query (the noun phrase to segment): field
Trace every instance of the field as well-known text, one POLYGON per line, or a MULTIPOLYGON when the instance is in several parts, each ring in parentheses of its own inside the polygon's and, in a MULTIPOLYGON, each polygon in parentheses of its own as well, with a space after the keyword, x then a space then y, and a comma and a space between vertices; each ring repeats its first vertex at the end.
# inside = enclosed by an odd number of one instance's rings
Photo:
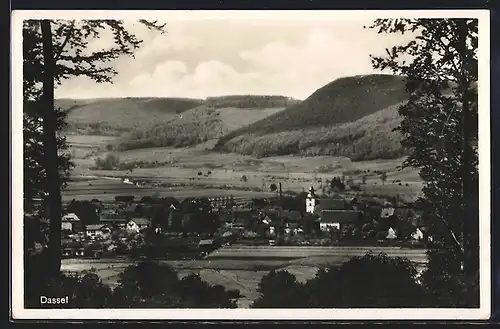
MULTIPOLYGON (((272 269, 284 269, 295 275, 299 281, 303 282, 314 277, 318 268, 322 267, 339 265, 354 256, 361 256, 370 250, 376 253, 383 252, 392 257, 405 257, 424 267, 426 261, 424 249, 404 249, 388 247, 268 247, 251 247, 233 246, 223 248, 211 254, 203 260, 181 261, 161 261, 174 267, 178 271, 180 278, 191 273, 199 273, 202 279, 213 285, 219 284, 229 289, 238 289, 243 296, 238 302, 238 307, 247 308, 258 296, 257 287, 262 277, 272 269)), ((134 264, 134 261, 114 260, 78 260, 64 259, 62 267, 63 271, 79 272, 93 268, 105 283, 115 286, 118 279, 118 275, 127 266, 134 264)))
POLYGON ((326 180, 343 174, 357 184, 361 184, 361 177, 366 175, 366 185, 361 186, 363 191, 370 194, 397 195, 412 200, 420 193, 422 185, 416 172, 409 169, 401 170, 397 169, 403 159, 381 160, 354 162, 347 158, 328 156, 300 157, 292 155, 263 158, 258 158, 231 153, 220 153, 210 150, 216 141, 210 141, 195 147, 183 148, 161 148, 139 149, 113 153, 117 155, 122 163, 138 161, 169 163, 152 168, 136 168, 131 171, 121 170, 91 170, 97 157, 104 158, 107 153, 106 146, 117 139, 107 136, 91 136, 69 135, 68 139, 76 166, 73 173, 75 179, 63 193, 65 199, 99 198, 113 198, 117 194, 133 194, 139 197, 156 193, 165 196, 186 196, 231 195, 245 197, 270 196, 269 187, 271 183, 281 183, 283 191, 302 192, 312 186, 319 191, 327 185, 326 180), (165 188, 142 188, 120 182, 123 177, 138 178, 164 183, 165 188), (387 172, 387 180, 384 184, 380 179, 380 171, 387 172))

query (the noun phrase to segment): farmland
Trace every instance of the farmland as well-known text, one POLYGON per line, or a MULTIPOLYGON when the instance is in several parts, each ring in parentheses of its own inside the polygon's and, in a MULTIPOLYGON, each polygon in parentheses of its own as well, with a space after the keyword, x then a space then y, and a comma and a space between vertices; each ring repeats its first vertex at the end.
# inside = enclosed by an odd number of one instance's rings
POLYGON ((347 175, 355 184, 360 184, 362 176, 366 176, 366 183, 363 187, 363 191, 370 194, 399 195, 411 199, 415 198, 420 192, 422 185, 416 172, 409 169, 399 170, 402 159, 354 162, 347 158, 328 156, 302 157, 288 155, 264 158, 258 158, 230 153, 220 153, 210 150, 215 141, 209 141, 196 147, 176 148, 161 148, 139 149, 113 153, 118 156, 122 163, 138 161, 150 162, 159 161, 161 165, 148 168, 136 168, 132 170, 91 170, 97 157, 105 157, 108 152, 106 146, 117 141, 111 136, 93 136, 69 135, 68 140, 76 167, 73 173, 75 179, 64 192, 64 198, 103 198, 112 197, 116 194, 133 194, 137 196, 143 196, 157 193, 162 196, 176 196, 183 194, 194 196, 206 196, 210 194, 248 197, 265 196, 270 195, 268 186, 272 183, 281 183, 284 191, 302 192, 312 186, 318 191, 327 185, 326 180, 334 176, 347 175), (141 188, 108 178, 137 178, 152 181, 161 182, 164 187, 153 188, 141 188), (381 182, 379 174, 382 170, 387 173, 387 182, 381 182), (95 180, 104 177, 108 179, 95 180))
MULTIPOLYGON (((284 269, 295 275, 300 282, 313 278, 319 267, 339 265, 354 256, 361 256, 370 250, 376 253, 383 252, 392 257, 406 257, 415 263, 423 265, 425 261, 425 250, 419 249, 406 249, 386 247, 266 247, 231 246, 220 249, 202 260, 170 261, 161 261, 176 269, 181 277, 185 276, 191 273, 199 273, 202 279, 213 285, 219 284, 229 289, 238 289, 243 296, 238 302, 239 307, 248 307, 258 296, 257 287, 262 277, 272 269, 284 269)), ((78 260, 64 259, 62 267, 63 271, 79 272, 93 268, 105 283, 115 286, 118 279, 118 275, 127 266, 134 264, 134 261, 111 259, 113 260, 78 260)))

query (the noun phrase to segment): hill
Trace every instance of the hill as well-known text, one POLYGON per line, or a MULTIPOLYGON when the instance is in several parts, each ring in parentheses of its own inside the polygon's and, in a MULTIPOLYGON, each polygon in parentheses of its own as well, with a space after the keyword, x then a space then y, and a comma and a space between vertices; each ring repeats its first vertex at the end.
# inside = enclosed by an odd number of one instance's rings
POLYGON ((64 99, 56 99, 56 106, 68 112, 67 120, 68 124, 67 131, 81 134, 92 135, 108 135, 117 136, 134 129, 134 128, 155 123, 168 121, 175 117, 180 113, 196 107, 202 104, 203 100, 199 99, 173 98, 109 98, 107 99, 90 99, 86 100, 64 99))
POLYGON ((399 125, 401 118, 397 111, 401 102, 354 121, 341 124, 292 130, 265 134, 253 133, 241 134, 225 142, 223 146, 226 151, 259 157, 265 157, 281 155, 319 156, 324 155, 347 157, 354 161, 397 158, 403 156, 404 152, 400 144, 401 137, 399 133, 392 131, 399 125))
POLYGON ((238 136, 246 134, 255 134, 260 135, 309 128, 325 127, 354 121, 407 99, 404 80, 400 77, 389 75, 367 75, 341 78, 334 81, 317 90, 303 102, 289 106, 286 110, 242 128, 223 137, 219 141, 218 146, 222 147, 228 141, 238 136))
POLYGON ((203 105, 196 108, 186 111, 175 117, 175 119, 149 126, 140 127, 125 135, 121 138, 117 146, 117 150, 125 150, 154 147, 164 147, 168 146, 179 147, 190 146, 205 142, 209 140, 216 139, 234 130, 242 127, 247 124, 257 121, 282 110, 285 108, 245 108, 229 107, 217 108, 207 105, 203 105))

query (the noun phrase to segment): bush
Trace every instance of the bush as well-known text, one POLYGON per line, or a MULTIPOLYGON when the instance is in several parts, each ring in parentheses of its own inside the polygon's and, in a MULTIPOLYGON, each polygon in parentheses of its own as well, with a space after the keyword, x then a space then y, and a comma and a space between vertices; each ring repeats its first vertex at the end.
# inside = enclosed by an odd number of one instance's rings
POLYGON ((335 267, 320 269, 314 278, 303 284, 297 281, 293 275, 285 271, 277 272, 272 271, 268 275, 264 276, 259 284, 259 292, 261 296, 255 302, 253 307, 279 308, 301 307, 328 308, 372 308, 389 307, 394 308, 417 307, 425 305, 427 296, 424 288, 417 283, 417 270, 411 262, 402 258, 391 258, 383 254, 375 255, 369 253, 362 257, 354 257, 339 267, 335 267))
POLYGON ((247 182, 248 180, 246 176, 247 175, 243 175, 240 180, 243 182, 247 182))
POLYGON ((104 159, 103 159, 99 157, 95 160, 95 164, 93 168, 91 169, 104 170, 114 170, 119 169, 120 161, 119 156, 113 153, 108 153, 104 159))

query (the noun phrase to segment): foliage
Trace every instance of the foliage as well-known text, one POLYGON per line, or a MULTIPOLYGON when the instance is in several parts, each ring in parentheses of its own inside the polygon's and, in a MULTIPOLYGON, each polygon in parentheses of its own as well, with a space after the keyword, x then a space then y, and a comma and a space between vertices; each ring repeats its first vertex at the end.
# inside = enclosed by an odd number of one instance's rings
POLYGON ((91 202, 85 200, 83 201, 78 201, 72 200, 68 205, 66 209, 68 213, 73 213, 77 215, 83 225, 98 224, 100 223, 100 217, 98 213, 99 209, 97 205, 91 202))
POLYGON ((259 285, 260 298, 255 301, 253 307, 280 308, 300 307, 329 308, 362 308, 369 307, 374 308, 391 307, 395 308, 420 307, 429 301, 425 289, 417 283, 417 271, 414 265, 406 259, 389 257, 383 254, 376 255, 369 253, 361 257, 355 257, 337 267, 323 268, 318 271, 315 277, 304 284, 297 282, 294 276, 286 271, 272 272, 263 277, 259 285), (366 273, 371 273, 367 277, 366 273))
POLYGON ((257 290, 261 296, 253 303, 252 308, 303 308, 310 307, 304 286, 296 280, 295 276, 286 271, 275 271, 273 270, 263 277, 259 283, 257 290))
POLYGON ((368 115, 400 102, 406 98, 404 87, 401 78, 388 75, 368 75, 338 79, 317 90, 303 102, 291 106, 283 111, 247 126, 226 136, 220 140, 221 144, 228 140, 245 133, 260 134, 260 135, 310 127, 318 127, 354 121, 368 115), (363 97, 359 97, 359 92, 363 90, 363 97))
POLYGON ((241 109, 233 107, 221 108, 216 109, 205 102, 203 105, 184 112, 180 115, 173 117, 168 120, 159 120, 153 124, 139 126, 132 130, 121 138, 117 148, 121 150, 156 147, 185 147, 194 145, 218 138, 233 130, 241 127, 246 124, 257 121, 282 109, 277 108, 257 109, 241 109))
POLYGON ((283 96, 245 95, 229 95, 231 96, 209 97, 206 99, 205 104, 213 108, 227 108, 231 107, 245 109, 255 109, 278 108, 286 107, 295 104, 299 103, 300 101, 287 97, 283 96))
POLYGON ((339 177, 333 177, 330 182, 330 188, 334 191, 344 191, 346 188, 346 186, 339 177))
MULTIPOLYGON (((129 266, 119 275, 119 285, 113 290, 101 281, 97 275, 91 272, 80 275, 74 274, 60 274, 43 282, 39 280, 35 281, 37 285, 37 294, 30 295, 26 300, 26 308, 40 308, 40 296, 68 296, 69 304, 50 305, 54 308, 112 308, 135 307, 187 308, 206 307, 215 308, 219 307, 232 308, 236 307, 235 299, 240 297, 239 291, 227 290, 221 286, 212 286, 201 280, 200 276, 192 274, 180 280, 177 273, 171 266, 150 262, 144 262, 129 266)), ((33 292, 35 287, 30 287, 29 291, 33 292)))
POLYGON ((180 280, 178 275, 174 269, 167 265, 149 262, 143 262, 137 265, 132 265, 126 268, 124 272, 120 275, 119 286, 115 288, 112 307, 151 307, 174 308, 218 307, 231 308, 237 307, 233 300, 235 293, 231 291, 227 291, 221 286, 212 286, 201 280, 200 276, 192 274, 180 280))
POLYGON ((108 153, 103 160, 101 157, 96 158, 94 167, 92 167, 92 169, 101 170, 115 170, 120 168, 120 159, 118 155, 114 153, 108 153))
POLYGON ((273 184, 270 184, 270 190, 271 192, 275 192, 278 188, 278 187, 275 183, 271 183, 273 184))
POLYGON ((388 173, 384 172, 380 174, 380 179, 383 184, 385 184, 385 183, 387 180, 387 174, 388 173))
MULTIPOLYGON (((124 55, 131 55, 139 47, 141 42, 125 28, 123 21, 109 20, 83 20, 79 21, 55 20, 24 20, 23 25, 23 75, 25 110, 33 118, 34 122, 42 124, 39 130, 38 140, 32 141, 42 147, 43 152, 40 171, 26 170, 28 174, 38 175, 44 172, 50 184, 43 184, 48 186, 47 206, 50 223, 50 235, 48 252, 52 255, 48 260, 47 271, 54 275, 59 272, 61 252, 61 217, 62 213, 61 188, 64 184, 64 172, 68 169, 60 163, 61 144, 58 132, 62 125, 61 116, 59 116, 54 104, 54 89, 61 84, 63 80, 75 76, 88 78, 97 82, 111 82, 116 73, 112 61, 124 55), (110 47, 97 50, 92 50, 88 47, 89 41, 97 39, 103 31, 109 31, 113 36, 113 43, 110 47), (35 102, 36 106, 31 107, 31 102, 35 102)), ((163 31, 163 27, 153 22, 141 21, 146 27, 163 31)), ((37 165, 37 161, 24 164, 29 167, 37 165)))
POLYGON ((184 112, 202 104, 203 100, 199 99, 171 98, 144 98, 129 97, 125 98, 88 99, 84 100, 62 99, 55 99, 56 106, 67 113, 67 120, 68 124, 65 131, 86 135, 120 136, 137 128, 149 126, 157 123, 174 119, 184 112))
POLYGON ((319 127, 315 126, 270 133, 250 132, 239 134, 227 139, 221 139, 216 149, 253 156, 263 157, 294 154, 304 156, 317 156, 324 155, 348 157, 355 161, 367 160, 384 158, 389 159, 403 156, 405 152, 400 143, 401 135, 392 130, 398 126, 401 119, 397 111, 398 105, 396 104, 353 121, 338 124, 334 123, 319 127))
POLYGON ((429 267, 426 285, 435 288, 437 293, 445 296, 451 294, 457 299, 467 288, 456 283, 471 282, 477 278, 479 250, 478 225, 478 206, 479 200, 477 139, 478 135, 477 92, 478 70, 477 58, 478 36, 478 19, 378 19, 371 27, 379 33, 411 33, 416 37, 408 43, 387 50, 387 57, 372 57, 373 67, 388 70, 407 77, 406 87, 410 96, 407 102, 398 109, 403 118, 397 130, 402 134, 402 145, 409 149, 409 155, 402 166, 418 168, 424 184, 422 202, 425 206, 425 218, 434 242, 429 251, 429 267))

